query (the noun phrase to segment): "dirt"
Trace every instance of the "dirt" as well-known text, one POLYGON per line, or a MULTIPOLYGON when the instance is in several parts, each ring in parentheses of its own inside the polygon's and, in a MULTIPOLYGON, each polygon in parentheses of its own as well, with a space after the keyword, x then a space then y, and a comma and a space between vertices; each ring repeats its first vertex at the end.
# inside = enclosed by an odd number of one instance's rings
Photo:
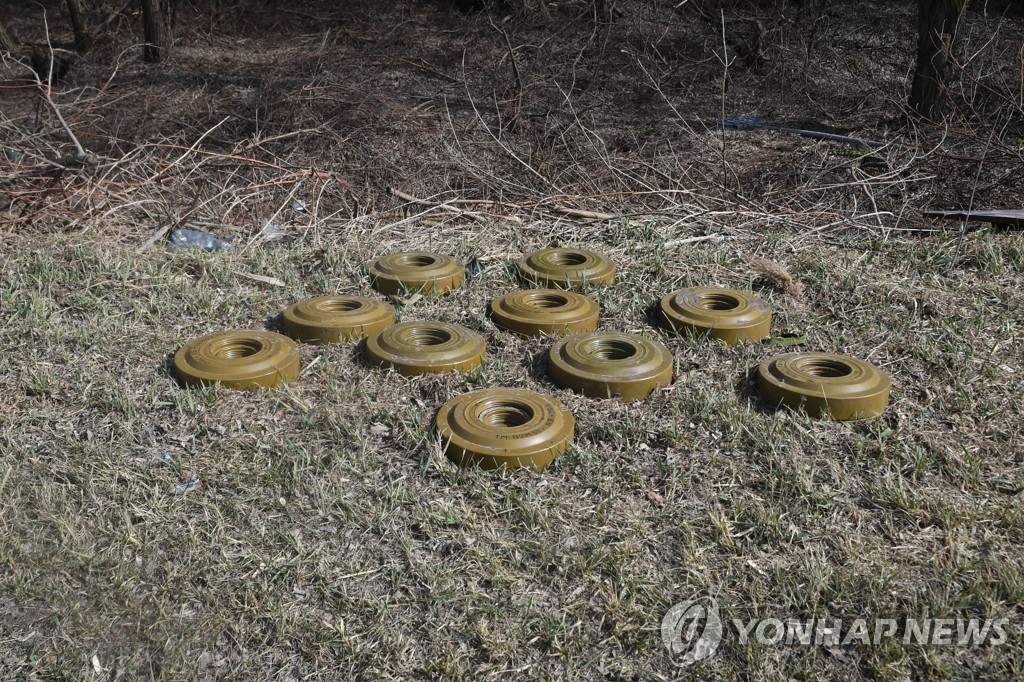
MULTIPOLYGON (((512 200, 542 196, 582 197, 577 204, 606 210, 665 208, 661 190, 709 189, 729 201, 791 200, 798 209, 830 202, 849 210, 848 181, 908 164, 919 142, 940 141, 938 130, 909 122, 904 110, 915 37, 913 9, 906 3, 790 3, 623 3, 612 27, 594 25, 585 2, 557 3, 508 15, 464 14, 441 3, 350 4, 251 3, 244 11, 184 9, 171 58, 162 65, 145 65, 138 58, 138 15, 126 15, 94 51, 75 61, 68 82, 57 85, 57 99, 69 100, 68 120, 83 144, 110 165, 151 145, 198 145, 199 149, 229 151, 257 139, 259 155, 286 168, 313 168, 333 175, 348 197, 324 207, 357 215, 397 203, 387 190, 397 185, 415 195, 512 200), (718 119, 752 115, 770 123, 836 129, 892 144, 880 154, 861 159, 857 147, 840 163, 803 138, 753 131, 720 133, 718 119)), ((964 45, 985 46, 957 74, 953 88, 956 112, 944 147, 912 169, 934 177, 914 188, 926 188, 936 200, 901 188, 883 187, 876 207, 921 225, 913 204, 950 208, 1007 203, 1019 190, 1020 175, 1010 171, 1024 128, 1005 106, 1019 97, 1019 22, 977 10, 965 21, 964 45), (992 123, 990 140, 977 124, 992 123)), ((5 110, 13 118, 37 105, 35 90, 8 82, 5 110)), ((4 17, 20 38, 41 41, 38 16, 4 17)), ((45 135, 49 146, 67 147, 68 141, 47 116, 24 134, 45 135)), ((50 7, 53 42, 68 42, 67 26, 50 7)), ((233 224, 263 209, 256 202, 228 221, 233 224)), ((167 208, 179 213, 191 203, 184 195, 167 208)))

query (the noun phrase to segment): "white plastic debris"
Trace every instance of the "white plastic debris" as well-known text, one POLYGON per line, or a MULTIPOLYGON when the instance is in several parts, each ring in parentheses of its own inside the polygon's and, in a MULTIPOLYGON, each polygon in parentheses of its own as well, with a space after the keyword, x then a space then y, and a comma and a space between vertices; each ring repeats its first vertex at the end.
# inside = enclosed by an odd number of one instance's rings
POLYGON ((219 238, 209 233, 202 231, 182 228, 173 231, 168 244, 168 248, 177 249, 189 249, 198 248, 206 251, 225 250, 232 251, 236 250, 235 245, 228 241, 219 238))

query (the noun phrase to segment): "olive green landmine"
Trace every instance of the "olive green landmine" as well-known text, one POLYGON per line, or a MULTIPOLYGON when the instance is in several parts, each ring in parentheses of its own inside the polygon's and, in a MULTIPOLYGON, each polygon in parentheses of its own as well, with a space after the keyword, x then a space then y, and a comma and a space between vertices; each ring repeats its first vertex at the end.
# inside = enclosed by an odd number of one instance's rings
POLYGON ((390 304, 361 296, 341 295, 326 295, 297 302, 283 311, 282 326, 288 335, 298 340, 315 344, 336 343, 366 338, 395 323, 395 310, 390 304))
POLYGON ((670 385, 672 380, 673 357, 670 351, 659 342, 637 335, 618 332, 592 332, 568 336, 556 342, 549 351, 548 373, 556 383, 589 397, 602 398, 617 397, 624 401, 644 400, 653 390, 670 385))
POLYGON ((393 369, 406 376, 457 371, 467 372, 479 369, 483 364, 486 345, 483 336, 460 325, 437 321, 407 321, 388 327, 366 339, 366 354, 369 361, 376 366, 393 369))
POLYGON ((587 332, 596 329, 599 319, 599 306, 595 301, 583 295, 568 291, 554 291, 550 289, 531 289, 509 293, 492 300, 489 307, 490 318, 498 327, 527 337, 547 334, 561 336, 573 333, 587 332))
POLYGON ((300 369, 300 357, 297 344, 291 339, 278 333, 266 331, 230 330, 215 333, 198 338, 181 347, 175 354, 173 363, 178 377, 187 386, 218 383, 229 388, 241 390, 253 390, 278 386, 297 379, 300 369))
POLYGON ((571 412, 557 399, 525 389, 492 388, 479 390, 453 397, 440 408, 436 416, 436 427, 447 457, 460 466, 478 466, 484 469, 511 468, 529 468, 542 472, 558 456, 568 450, 574 438, 575 421, 571 412))
POLYGON ((718 339, 730 345, 751 341, 760 341, 770 335, 772 312, 762 300, 749 292, 725 288, 702 287, 683 289, 669 294, 661 299, 658 311, 659 325, 676 333, 693 333, 718 339))
POLYGON ((521 259, 519 263, 520 274, 524 281, 543 287, 561 289, 580 289, 584 287, 610 284, 614 280, 616 269, 612 261, 605 256, 588 250, 567 248, 546 248, 535 251, 521 259))
POLYGON ((465 277, 465 269, 463 264, 443 254, 417 251, 388 254, 378 259, 368 267, 371 284, 376 290, 386 295, 400 295, 419 294, 427 296, 439 296, 459 287, 463 284, 465 277))
POLYGON ((829 418, 842 421, 871 418, 880 415, 888 405, 891 387, 891 377, 872 364, 850 356, 811 352, 798 352, 769 357, 759 365, 756 377, 760 392, 765 402, 773 407, 785 406, 802 411, 815 418, 829 418))

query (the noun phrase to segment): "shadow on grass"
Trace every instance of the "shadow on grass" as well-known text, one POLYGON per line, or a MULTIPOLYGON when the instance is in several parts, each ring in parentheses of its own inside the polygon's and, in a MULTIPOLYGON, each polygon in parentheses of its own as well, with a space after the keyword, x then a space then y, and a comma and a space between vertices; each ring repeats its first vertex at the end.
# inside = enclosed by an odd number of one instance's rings
POLYGON ((548 371, 549 346, 554 343, 554 339, 550 339, 550 343, 545 347, 537 352, 526 353, 519 365, 525 369, 529 377, 546 388, 557 390, 560 388, 550 377, 548 371))
POLYGON ((766 402, 757 387, 756 376, 757 378, 757 365, 754 365, 741 374, 734 385, 738 397, 745 400, 750 409, 761 414, 772 414, 778 411, 779 408, 766 402))
POLYGON ((267 316, 264 321, 264 326, 266 330, 284 334, 285 333, 283 325, 283 313, 279 312, 275 312, 267 316))
POLYGON ((178 387, 184 387, 184 385, 181 381, 174 366, 174 360, 175 352, 171 352, 166 354, 158 369, 159 374, 172 380, 178 387))

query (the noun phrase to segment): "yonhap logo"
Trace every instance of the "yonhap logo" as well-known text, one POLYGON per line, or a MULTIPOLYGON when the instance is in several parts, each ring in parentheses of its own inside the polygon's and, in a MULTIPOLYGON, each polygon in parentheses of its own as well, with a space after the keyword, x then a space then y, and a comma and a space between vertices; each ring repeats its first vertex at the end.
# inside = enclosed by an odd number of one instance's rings
MULTIPOLYGON (((844 647, 860 645, 878 645, 884 640, 910 645, 977 647, 985 645, 998 646, 1008 641, 1009 618, 933 618, 923 613, 920 617, 866 619, 862 618, 814 617, 802 619, 767 617, 731 620, 737 642, 744 647, 752 640, 763 646, 811 646, 844 647)), ((687 666, 715 655, 722 640, 724 628, 717 602, 710 598, 704 602, 686 601, 672 606, 661 622, 662 641, 671 661, 678 666, 687 666)))
POLYGON ((668 611, 662 621, 661 627, 662 641, 673 663, 679 666, 687 666, 712 656, 716 653, 722 637, 722 625, 716 601, 710 598, 706 606, 701 604, 688 601, 677 604, 668 611))

